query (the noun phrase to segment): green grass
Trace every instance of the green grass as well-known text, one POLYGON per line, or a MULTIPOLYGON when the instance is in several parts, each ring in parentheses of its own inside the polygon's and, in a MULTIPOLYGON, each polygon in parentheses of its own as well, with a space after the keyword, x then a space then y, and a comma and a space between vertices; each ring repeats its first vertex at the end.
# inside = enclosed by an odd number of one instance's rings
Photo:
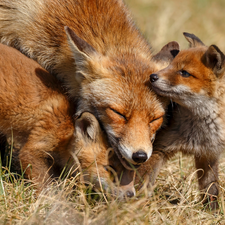
MULTIPOLYGON (((21 177, 15 180, 15 175, 3 168, 0 172, 0 224, 64 224, 121 225, 132 224, 136 225, 143 224, 164 224, 168 225, 181 224, 202 224, 206 225, 217 224, 225 224, 225 220, 224 216, 225 210, 224 202, 225 172, 225 160, 222 156, 219 170, 220 192, 219 200, 220 208, 218 211, 212 212, 205 210, 199 198, 200 194, 198 188, 193 158, 179 154, 167 163, 158 176, 152 196, 148 197, 140 195, 129 200, 121 201, 106 194, 106 200, 101 193, 92 194, 91 187, 85 188, 79 181, 79 176, 73 178, 69 178, 57 182, 37 196, 32 184, 26 181, 21 177)), ((214 1, 206 0, 191 0, 187 1, 177 0, 125 0, 134 17, 138 26, 152 45, 154 51, 156 52, 164 45, 170 41, 177 40, 183 49, 188 47, 187 42, 181 32, 195 33, 206 45, 214 44, 218 45, 225 52, 225 28, 224 17, 225 1, 221 0, 214 1)))

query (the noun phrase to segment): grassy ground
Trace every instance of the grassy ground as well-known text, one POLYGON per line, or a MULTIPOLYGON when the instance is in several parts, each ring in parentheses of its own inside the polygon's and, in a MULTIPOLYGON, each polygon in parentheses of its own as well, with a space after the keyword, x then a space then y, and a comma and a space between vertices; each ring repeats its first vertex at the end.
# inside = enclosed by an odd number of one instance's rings
MULTIPOLYGON (((190 157, 183 157, 180 153, 166 165, 162 170, 157 180, 153 195, 149 197, 139 195, 133 199, 127 200, 122 202, 109 196, 103 196, 103 194, 92 194, 80 184, 74 188, 73 187, 79 179, 79 176, 72 179, 67 179, 56 184, 41 194, 37 197, 31 184, 27 183, 22 179, 14 179, 13 174, 7 173, 5 170, 1 171, 0 180, 0 224, 91 224, 95 225, 108 224, 118 225, 131 224, 199 224, 225 224, 225 220, 224 216, 225 210, 224 202, 225 172, 225 159, 221 157, 220 171, 219 175, 220 183, 220 195, 219 199, 220 209, 215 212, 206 211, 199 200, 199 193, 197 185, 196 172, 193 166, 193 159, 190 157)), ((222 38, 225 37, 225 23, 223 23, 224 15, 225 1, 221 0, 214 1, 206 0, 191 0, 187 1, 177 0, 125 0, 132 12, 137 24, 156 51, 169 41, 175 40, 179 42, 182 48, 186 48, 188 46, 182 34, 183 31, 193 33, 201 38, 206 45, 216 44, 225 52, 225 43, 222 38)))
POLYGON ((91 194, 90 190, 80 185, 75 186, 79 181, 79 176, 72 179, 67 179, 51 186, 37 197, 31 184, 27 183, 22 179, 15 180, 12 174, 8 174, 3 170, 0 182, 0 218, 1 224, 77 224, 109 225, 140 224, 205 224, 225 224, 224 211, 225 213, 224 200, 225 174, 225 160, 221 160, 220 171, 220 182, 221 190, 219 201, 220 207, 219 211, 211 212, 205 209, 199 200, 199 192, 197 186, 196 173, 193 167, 191 158, 178 155, 167 164, 162 170, 159 176, 152 196, 148 198, 142 195, 139 195, 133 199, 122 201, 103 194, 91 194))

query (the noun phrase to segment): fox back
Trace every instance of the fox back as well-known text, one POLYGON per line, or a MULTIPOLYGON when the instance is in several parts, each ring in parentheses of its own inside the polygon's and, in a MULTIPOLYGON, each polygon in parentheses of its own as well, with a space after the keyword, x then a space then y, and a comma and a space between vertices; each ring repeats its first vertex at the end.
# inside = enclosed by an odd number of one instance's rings
POLYGON ((163 65, 159 63, 161 56, 154 58, 151 53, 149 45, 135 26, 122 0, 68 0, 64 1, 40 0, 0 0, 0 38, 1 42, 14 47, 34 59, 58 78, 64 82, 70 95, 75 101, 77 105, 76 115, 80 115, 83 112, 88 111, 94 114, 107 134, 109 142, 123 162, 129 167, 129 163, 139 164, 145 161, 152 155, 152 143, 156 132, 162 124, 165 105, 149 87, 149 75, 158 70, 163 65))

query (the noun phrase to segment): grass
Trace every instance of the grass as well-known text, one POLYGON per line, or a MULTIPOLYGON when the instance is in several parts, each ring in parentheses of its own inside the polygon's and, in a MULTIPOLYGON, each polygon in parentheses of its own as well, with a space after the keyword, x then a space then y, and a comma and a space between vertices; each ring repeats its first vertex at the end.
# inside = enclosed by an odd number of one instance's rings
POLYGON ((79 183, 79 176, 56 182, 43 191, 40 195, 36 196, 35 190, 31 184, 22 178, 14 179, 14 175, 3 168, 0 178, 2 186, 0 198, 0 220, 2 224, 87 224, 100 225, 111 224, 115 225, 134 224, 206 224, 225 224, 224 214, 225 210, 224 203, 225 171, 225 160, 222 160, 220 166, 220 195, 219 199, 220 209, 213 212, 205 209, 199 199, 199 194, 196 176, 191 157, 183 157, 180 153, 170 161, 162 170, 158 178, 152 196, 148 197, 140 194, 133 198, 122 201, 106 194, 106 201, 102 193, 93 193, 90 188, 85 187, 79 183))
MULTIPOLYGON (((177 156, 168 162, 166 166, 162 169, 157 179, 156 185, 152 196, 148 197, 143 195, 139 195, 129 200, 121 201, 108 195, 105 200, 102 193, 97 193, 93 194, 90 187, 86 188, 79 183, 79 176, 59 181, 37 196, 35 190, 32 185, 21 177, 15 180, 15 175, 3 167, 0 171, 0 224, 66 224, 119 225, 132 224, 136 225, 143 224, 164 224, 168 225, 181 224, 202 224, 206 225, 219 224, 225 224, 225 217, 224 219, 225 207, 224 201, 225 195, 225 160, 222 156, 219 171, 220 192, 219 201, 220 207, 218 211, 212 212, 205 210, 199 198, 199 194, 193 157, 184 157, 179 153, 177 156)), ((181 32, 187 32, 194 33, 207 45, 214 44, 218 45, 225 52, 225 44, 224 40, 225 34, 224 12, 225 4, 223 0, 212 1, 208 0, 191 0, 187 1, 173 0, 125 0, 129 7, 138 26, 152 45, 154 51, 157 52, 164 45, 170 41, 175 40, 179 42, 182 48, 187 48, 188 45, 181 32)))

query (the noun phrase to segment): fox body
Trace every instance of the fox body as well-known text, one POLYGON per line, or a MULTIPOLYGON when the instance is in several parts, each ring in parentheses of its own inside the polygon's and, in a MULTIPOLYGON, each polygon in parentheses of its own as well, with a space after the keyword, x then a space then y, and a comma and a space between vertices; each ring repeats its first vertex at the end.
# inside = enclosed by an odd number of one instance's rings
POLYGON ((0 128, 0 132, 7 137, 8 141, 13 136, 13 143, 16 148, 17 160, 21 162, 22 168, 26 176, 38 184, 39 189, 49 178, 58 177, 67 164, 68 169, 75 170, 79 164, 85 181, 92 181, 96 187, 100 187, 100 181, 105 188, 110 187, 110 173, 106 171, 107 167, 112 166, 116 171, 118 177, 122 177, 119 192, 129 191, 129 195, 134 192, 133 183, 133 177, 131 178, 130 172, 125 169, 117 162, 114 166, 115 155, 111 161, 108 152, 109 147, 105 134, 103 133, 97 120, 91 113, 85 112, 73 122, 73 109, 70 105, 68 100, 59 86, 56 79, 44 69, 36 62, 28 58, 18 51, 10 47, 0 44, 0 128), (125 173, 126 178, 122 178, 125 173))
POLYGON ((75 100, 77 116, 86 111, 90 112, 95 115, 106 134, 110 144, 118 155, 125 166, 143 163, 152 155, 152 141, 163 120, 165 104, 149 87, 149 75, 160 69, 162 65, 160 62, 161 56, 153 57, 148 44, 137 29, 132 21, 129 13, 122 1, 114 0, 42 0, 0 0, 0 39, 2 43, 15 47, 54 74, 57 78, 63 82, 67 89, 70 97, 75 100))
MULTIPOLYGON (((153 158, 149 162, 150 165, 152 160, 153 173, 158 173, 160 165, 170 157, 179 151, 185 153, 194 155, 196 165, 200 190, 204 190, 208 194, 205 203, 210 202, 210 207, 215 208, 218 206, 216 200, 218 193, 218 163, 221 152, 225 149, 225 76, 225 57, 218 47, 213 45, 207 48, 198 37, 184 32, 185 37, 190 42, 190 49, 180 51, 170 65, 166 68, 150 76, 152 87, 157 94, 170 98, 173 102, 177 103, 172 110, 172 117, 168 126, 161 130, 155 142, 153 158)), ((156 175, 151 174, 152 181, 153 183, 156 175)))

